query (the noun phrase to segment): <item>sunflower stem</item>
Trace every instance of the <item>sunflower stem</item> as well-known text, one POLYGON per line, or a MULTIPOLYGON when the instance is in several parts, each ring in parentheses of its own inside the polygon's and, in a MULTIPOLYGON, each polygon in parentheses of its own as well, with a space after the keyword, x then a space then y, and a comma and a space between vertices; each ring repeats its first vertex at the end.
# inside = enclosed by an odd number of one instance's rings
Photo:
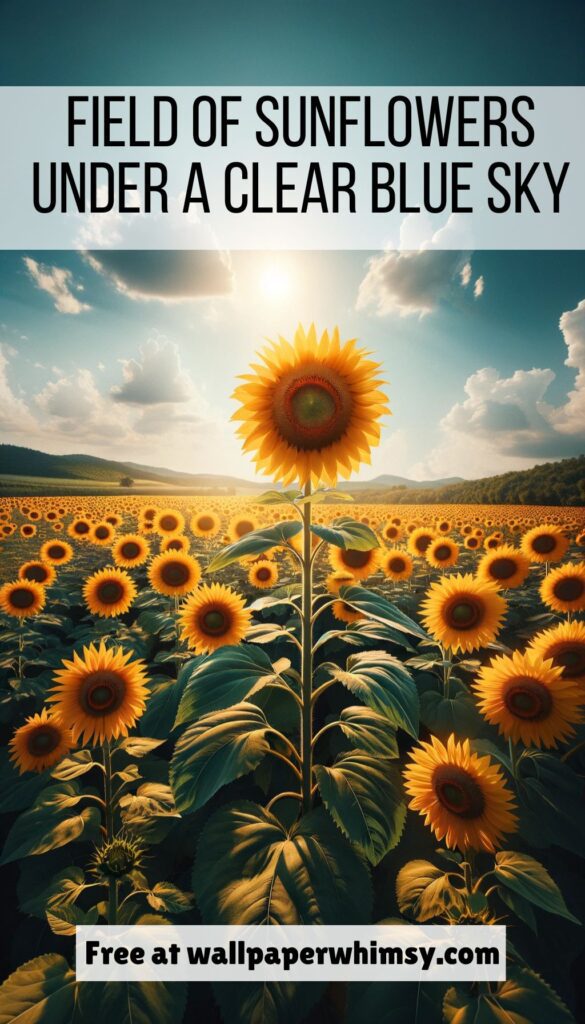
MULTIPOLYGON (((114 829, 114 812, 112 786, 112 774, 111 751, 109 741, 104 739, 102 748, 104 767, 104 789, 105 811, 106 842, 110 843, 113 839, 114 829)), ((108 924, 117 924, 118 891, 118 881, 111 877, 108 882, 108 895, 107 918, 108 924)))
MULTIPOLYGON (((313 662, 312 637, 313 633, 312 622, 312 568, 311 500, 307 500, 303 507, 303 553, 302 576, 302 657, 301 680, 302 709, 301 714, 301 786, 302 810, 305 814, 311 809, 312 803, 311 785, 312 781, 312 674, 313 662)), ((311 499, 311 483, 309 479, 304 488, 305 498, 311 499)))
POLYGON ((517 764, 516 751, 515 746, 511 738, 508 742, 509 750, 509 755, 510 759, 511 771, 513 778, 516 779, 517 775, 517 764))

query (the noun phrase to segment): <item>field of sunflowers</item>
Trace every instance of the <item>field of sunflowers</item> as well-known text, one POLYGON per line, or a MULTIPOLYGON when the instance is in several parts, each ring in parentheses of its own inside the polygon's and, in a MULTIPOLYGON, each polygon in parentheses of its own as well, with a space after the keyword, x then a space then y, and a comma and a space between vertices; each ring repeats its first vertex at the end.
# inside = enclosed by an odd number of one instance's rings
POLYGON ((585 912, 583 782, 585 763, 585 509, 556 507, 360 505, 334 487, 338 476, 350 476, 375 442, 386 406, 377 367, 354 343, 302 333, 267 350, 236 390, 244 446, 279 488, 252 499, 108 497, 3 499, 0 503, 2 637, 0 723, 5 741, 0 794, 6 980, 0 989, 0 1024, 90 1024, 109 1015, 116 1024, 179 1024, 182 1020, 298 1024, 304 1021, 394 1024, 558 1024, 580 1020, 578 987, 585 912), (76 983, 72 957, 77 923, 117 923, 505 923, 508 927, 507 981, 496 984, 194 984, 76 983))

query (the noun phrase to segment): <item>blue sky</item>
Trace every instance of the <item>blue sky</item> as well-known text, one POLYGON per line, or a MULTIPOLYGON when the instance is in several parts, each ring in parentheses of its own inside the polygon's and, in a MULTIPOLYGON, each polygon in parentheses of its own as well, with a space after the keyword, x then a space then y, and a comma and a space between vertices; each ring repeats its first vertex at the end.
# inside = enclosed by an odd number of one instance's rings
MULTIPOLYGON (((299 320, 325 327, 338 323, 343 334, 358 337, 378 354, 385 367, 393 412, 371 470, 429 478, 450 475, 472 477, 575 454, 585 449, 585 256, 581 253, 297 253, 167 254, 85 257, 76 253, 0 252, 0 418, 4 440, 58 452, 82 451, 194 471, 225 471, 249 477, 251 465, 240 456, 229 419, 233 378, 244 369, 263 336, 290 335, 299 320)), ((481 4, 337 0, 221 0, 214 4, 180 0, 164 5, 146 0, 104 0, 100 4, 4 2, 0 6, 0 84, 155 85, 223 84, 479 85, 582 84, 585 4, 571 0, 481 4)))

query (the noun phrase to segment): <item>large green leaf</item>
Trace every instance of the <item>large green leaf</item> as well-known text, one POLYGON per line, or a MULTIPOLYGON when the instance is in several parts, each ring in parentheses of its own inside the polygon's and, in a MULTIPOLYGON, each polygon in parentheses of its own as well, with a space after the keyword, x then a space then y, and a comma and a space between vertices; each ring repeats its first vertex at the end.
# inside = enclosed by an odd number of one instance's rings
POLYGON ((491 991, 474 994, 466 987, 453 986, 447 991, 443 1005, 444 1024, 574 1024, 573 1016, 557 994, 539 975, 527 968, 518 966, 509 966, 507 980, 491 987, 491 991))
POLYGON ((59 786, 48 787, 38 796, 36 804, 17 819, 8 835, 0 863, 5 864, 23 857, 42 854, 81 838, 85 841, 94 841, 98 839, 101 820, 99 809, 95 807, 84 808, 77 813, 72 813, 72 809, 83 796, 76 789, 76 783, 64 783, 59 786))
POLYGON ((0 751, 0 813, 11 813, 31 806, 40 791, 47 783, 49 776, 48 771, 41 773, 27 773, 19 775, 14 765, 9 759, 8 750, 5 748, 0 751))
POLYGON ((198 722, 187 729, 177 743, 170 767, 170 781, 178 810, 182 812, 190 812, 199 809, 224 785, 253 770, 262 760, 270 748, 268 738, 271 728, 262 710, 254 705, 243 702, 230 708, 204 715, 198 722))
POLYGON ((281 504, 293 502, 302 497, 302 491, 295 489, 285 491, 271 490, 264 492, 260 495, 254 497, 254 504, 281 504))
POLYGON ((265 528, 247 533, 243 538, 222 549, 212 560, 205 571, 210 574, 220 570, 245 557, 262 553, 273 547, 287 544, 288 540, 300 532, 302 525, 300 521, 287 521, 270 528, 265 528))
POLYGON ((75 973, 63 957, 56 954, 47 954, 26 962, 10 975, 0 988, 0 1024, 70 1024, 74 1016, 76 981, 75 973))
POLYGON ((162 738, 166 739, 174 727, 180 702, 184 692, 195 671, 203 661, 203 657, 197 657, 190 660, 180 667, 177 678, 159 678, 155 681, 151 682, 149 696, 145 712, 141 719, 139 724, 142 735, 162 738))
POLYGON ((388 758, 397 757, 399 753, 395 728, 391 725, 386 716, 368 707, 357 705, 344 708, 341 712, 339 722, 341 730, 354 747, 366 752, 388 758))
POLYGON ((320 793, 324 804, 338 826, 351 842, 356 844, 373 864, 377 864, 399 842, 406 816, 406 807, 399 773, 389 760, 359 751, 353 751, 339 757, 331 767, 320 765, 315 766, 315 774, 320 793))
POLYGON ((545 910, 579 924, 579 921, 567 908, 560 890, 544 866, 528 854, 511 851, 499 851, 495 857, 494 875, 498 883, 545 910))
POLYGON ((396 881, 397 902, 401 912, 419 922, 429 921, 452 909, 463 910, 465 906, 465 898, 460 890, 453 886, 449 875, 428 861, 416 859, 407 863, 398 873, 396 881))
POLYGON ((120 805, 123 825, 128 831, 137 833, 137 837, 142 841, 151 844, 155 844, 163 840, 180 816, 176 809, 172 792, 170 786, 163 783, 151 782, 145 782, 140 785, 135 793, 125 793, 120 800, 120 805))
POLYGON ((486 725, 478 711, 474 699, 464 685, 455 679, 450 682, 450 696, 448 697, 434 689, 429 689, 420 694, 420 717, 422 722, 432 733, 440 738, 445 739, 452 733, 459 737, 468 738, 475 738, 486 725))
POLYGON ((243 802, 231 807, 223 808, 211 817, 202 832, 193 873, 193 887, 205 923, 228 924, 348 924, 368 923, 371 903, 371 887, 368 869, 322 808, 310 812, 288 829, 270 811, 250 802, 243 802))
POLYGON ((23 885, 19 885, 19 893, 23 891, 24 898, 20 900, 20 908, 22 912, 39 917, 44 920, 46 910, 55 907, 66 906, 74 902, 85 889, 85 873, 80 867, 68 866, 60 871, 47 881, 46 873, 35 864, 37 875, 31 880, 30 873, 23 877, 23 885))
POLYGON ((534 749, 527 750, 519 760, 518 771, 518 791, 520 807, 520 829, 527 842, 536 846, 558 845, 581 856, 585 847, 585 817, 582 811, 582 780, 572 769, 569 764, 552 755, 534 749))
POLYGON ((315 535, 329 544, 343 549, 364 551, 371 550, 380 546, 378 537, 370 527, 363 523, 354 520, 350 517, 344 516, 334 520, 331 526, 312 525, 311 530, 315 535))
MULTIPOLYGON (((119 1024, 181 1024, 186 1004, 187 988, 186 983, 174 982, 115 982, 101 983, 79 983, 78 990, 81 1024, 101 1024, 104 1020, 119 1024)), ((143 915, 135 924, 168 924, 168 919, 158 918, 153 915, 143 915)))
POLYGON ((428 639, 427 635, 419 624, 402 612, 379 593, 359 586, 340 587, 339 595, 343 601, 370 618, 379 621, 392 628, 412 635, 422 639, 428 639))
POLYGON ((351 983, 348 988, 347 1024, 363 1024, 368 1021, 374 1024, 439 1024, 442 1017, 442 1002, 446 987, 445 983, 429 982, 420 983, 408 982, 380 982, 373 983, 369 982, 351 983))
POLYGON ((275 680, 275 674, 271 660, 263 649, 255 645, 231 645, 220 648, 199 664, 191 674, 180 702, 175 727, 192 721, 209 712, 229 707, 242 701, 267 682, 275 680))
POLYGON ((342 684, 369 707, 383 715, 394 725, 402 728, 414 738, 418 737, 419 704, 417 690, 408 670, 399 660, 383 651, 370 651, 352 655, 348 658, 346 671, 331 665, 330 670, 331 676, 342 684))
POLYGON ((89 772, 97 766, 98 770, 103 767, 99 761, 97 763, 91 750, 81 749, 72 753, 68 756, 64 758, 52 769, 51 774, 53 778, 63 781, 68 782, 89 772))

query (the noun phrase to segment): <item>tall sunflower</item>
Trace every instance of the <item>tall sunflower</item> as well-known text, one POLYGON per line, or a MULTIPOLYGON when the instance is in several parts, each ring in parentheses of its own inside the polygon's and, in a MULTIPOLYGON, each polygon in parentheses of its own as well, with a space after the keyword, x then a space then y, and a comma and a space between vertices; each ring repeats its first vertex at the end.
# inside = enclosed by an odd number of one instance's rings
POLYGON ((136 585, 129 575, 121 568, 106 568, 95 573, 86 580, 83 589, 83 596, 89 611, 102 617, 114 617, 125 613, 130 607, 137 593, 136 585))
POLYGON ((424 626, 440 644, 456 653, 462 651, 467 653, 485 646, 494 640, 498 633, 507 607, 495 584, 478 580, 470 575, 446 576, 431 585, 422 606, 424 626))
POLYGON ((554 611, 565 613, 585 610, 585 566, 569 563, 560 566, 549 573, 542 582, 540 588, 540 595, 543 602, 554 611))
POLYGON ((528 649, 545 660, 550 659, 554 665, 560 667, 562 671, 562 677, 585 685, 585 623, 573 621, 560 623, 554 627, 548 629, 534 637, 528 649))
POLYGON ((411 758, 404 772, 405 790, 411 798, 409 807, 424 816, 426 825, 430 827, 439 841, 445 840, 447 847, 458 848, 464 852, 471 849, 493 852, 502 842, 503 835, 516 830, 517 820, 514 810, 514 797, 506 785, 500 769, 488 756, 481 757, 471 752, 469 740, 458 743, 452 734, 445 745, 433 735, 430 742, 423 742, 411 752, 411 758))
POLYGON ((581 707, 585 702, 585 693, 570 680, 563 679, 561 668, 553 666, 552 660, 544 661, 532 652, 523 653, 516 651, 511 655, 497 656, 481 669, 474 687, 481 713, 506 738, 526 746, 553 747, 574 735, 573 725, 583 721, 581 707))
POLYGON ((504 544, 497 544, 493 550, 489 550, 481 559, 477 568, 477 577, 481 580, 492 582, 502 589, 511 589, 519 587, 525 580, 530 570, 530 561, 524 553, 510 545, 504 544))
POLYGON ((9 744, 10 757, 21 774, 27 771, 41 772, 59 762, 71 748, 74 742, 70 730, 63 725, 57 717, 51 716, 44 707, 40 713, 29 716, 21 727, 16 730, 9 744))
POLYGON ((196 654, 207 654, 225 645, 236 645, 244 638, 251 620, 251 612, 246 608, 244 599, 231 588, 223 584, 214 583, 201 586, 182 605, 179 616, 182 637, 188 642, 189 647, 195 650, 196 654))
POLYGON ((149 567, 148 576, 153 589, 168 596, 181 596, 194 590, 201 577, 201 569, 198 561, 187 553, 170 551, 160 554, 153 559, 149 567))
POLYGON ((36 614, 45 606, 45 591, 42 585, 32 580, 19 579, 5 584, 0 588, 0 608, 7 614, 17 618, 26 618, 36 614))
POLYGON ((251 366, 253 372, 242 376, 243 383, 236 388, 233 397, 241 404, 232 418, 241 422, 238 431, 243 441, 244 450, 252 453, 259 470, 286 484, 296 481, 302 486, 321 481, 334 486, 339 476, 347 478, 364 462, 369 464, 371 448, 380 442, 380 417, 389 412, 386 395, 380 390, 379 364, 368 358, 369 353, 357 347, 354 339, 342 343, 336 327, 330 336, 326 330, 319 339, 313 324, 307 332, 299 325, 291 345, 283 337, 260 352, 260 363, 251 366))
POLYGON ((55 673, 56 684, 48 700, 55 706, 55 712, 64 725, 68 727, 76 741, 81 737, 84 743, 99 743, 128 735, 129 730, 144 712, 148 695, 146 669, 142 660, 132 660, 132 652, 126 652, 120 647, 108 649, 102 640, 98 648, 93 644, 83 648, 83 658, 75 652, 71 661, 63 660, 63 668, 55 673))

